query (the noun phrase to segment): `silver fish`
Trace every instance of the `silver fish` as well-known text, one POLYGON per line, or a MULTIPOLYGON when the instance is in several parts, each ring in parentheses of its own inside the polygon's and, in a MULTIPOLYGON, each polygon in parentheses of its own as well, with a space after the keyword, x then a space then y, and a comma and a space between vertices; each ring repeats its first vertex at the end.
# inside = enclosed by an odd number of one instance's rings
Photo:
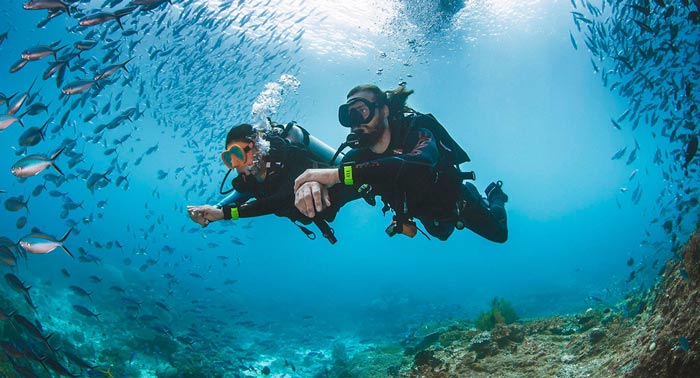
POLYGON ((62 68, 66 67, 68 65, 68 61, 66 60, 58 60, 50 63, 49 66, 42 76, 43 79, 46 80, 52 76, 58 71, 62 68))
POLYGON ((67 95, 79 94, 88 90, 94 85, 100 87, 95 80, 77 80, 66 85, 62 90, 63 93, 67 95))
POLYGON ((627 148, 628 147, 624 147, 624 148, 618 151, 613 155, 611 159, 614 160, 620 159, 625 153, 627 148))
POLYGON ((48 56, 53 55, 56 60, 56 53, 60 50, 65 46, 58 48, 54 50, 51 46, 39 45, 41 46, 36 46, 26 50, 21 53, 21 58, 28 61, 33 61, 41 59, 48 56))
POLYGON ((9 71, 10 73, 14 73, 18 71, 24 67, 28 62, 28 60, 20 59, 20 60, 16 62, 11 66, 9 71))
POLYGON ((0 130, 3 130, 7 128, 16 122, 19 122, 23 127, 24 125, 20 118, 15 117, 11 115, 0 115, 0 130))
POLYGON ((84 51, 85 51, 89 50, 93 48, 97 45, 97 41, 88 39, 86 39, 74 43, 74 47, 79 50, 84 51))
POLYGON ((71 227, 61 239, 56 240, 54 237, 37 232, 27 235, 20 240, 19 244, 21 248, 28 252, 36 254, 46 254, 51 252, 57 248, 62 248, 69 256, 74 257, 70 251, 65 247, 64 242, 73 229, 71 227))
POLYGON ((41 10, 46 9, 50 10, 55 9, 59 9, 65 11, 71 17, 69 6, 65 3, 59 0, 31 0, 23 4, 23 8, 26 10, 41 10))
POLYGON ((132 12, 137 8, 134 6, 129 7, 113 12, 115 13, 107 12, 99 12, 85 17, 80 20, 79 23, 82 26, 92 26, 104 23, 115 19, 122 30, 123 26, 120 18, 132 12))
POLYGON ((636 160, 638 148, 635 148, 630 154, 626 163, 628 166, 636 160))
POLYGON ((30 94, 34 84, 36 83, 36 79, 35 79, 30 86, 30 87, 27 92, 23 93, 10 107, 7 113, 8 115, 12 115, 16 114, 25 102, 30 96, 30 94))
POLYGON ((27 177, 36 175, 49 167, 53 167, 59 174, 63 175, 60 169, 55 165, 54 161, 63 151, 66 147, 63 147, 49 158, 39 155, 31 155, 23 158, 16 162, 11 169, 12 174, 18 177, 27 177))
POLYGON ((106 78, 110 76, 114 73, 121 68, 125 70, 124 71, 128 72, 126 65, 126 64, 135 58, 132 57, 124 62, 124 63, 112 65, 109 66, 100 71, 94 78, 95 81, 106 78))

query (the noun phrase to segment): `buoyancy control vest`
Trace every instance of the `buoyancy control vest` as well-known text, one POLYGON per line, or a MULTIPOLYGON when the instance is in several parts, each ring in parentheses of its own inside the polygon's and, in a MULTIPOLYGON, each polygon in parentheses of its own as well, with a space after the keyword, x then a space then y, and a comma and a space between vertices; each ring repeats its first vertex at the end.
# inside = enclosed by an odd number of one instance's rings
MULTIPOLYGON (((398 138, 404 146, 407 138, 417 127, 428 129, 434 136, 440 155, 440 159, 437 170, 449 170, 451 174, 456 174, 459 181, 468 180, 475 180, 476 176, 474 171, 461 171, 459 164, 471 161, 467 153, 451 136, 442 124, 431 114, 423 114, 406 107, 407 111, 400 114, 391 121, 398 124, 397 130, 400 134, 398 138), (415 123, 419 117, 429 117, 433 122, 421 122, 419 126, 415 123)), ((401 233, 411 237, 415 235, 416 226, 412 219, 412 215, 408 213, 408 208, 406 202, 406 193, 398 192, 395 198, 383 198, 385 205, 382 209, 384 213, 390 209, 396 212, 392 222, 385 232, 390 236, 401 233)), ((422 234, 427 236, 421 229, 422 234)))

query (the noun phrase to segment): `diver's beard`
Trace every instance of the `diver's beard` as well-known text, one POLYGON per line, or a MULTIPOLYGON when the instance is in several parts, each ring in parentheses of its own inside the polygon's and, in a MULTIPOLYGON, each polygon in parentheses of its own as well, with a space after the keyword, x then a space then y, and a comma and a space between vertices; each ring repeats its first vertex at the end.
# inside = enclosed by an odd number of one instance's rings
POLYGON ((360 129, 353 131, 354 133, 361 134, 361 136, 358 140, 358 147, 363 148, 367 148, 372 146, 378 143, 381 137, 383 132, 380 128, 372 127, 365 132, 360 129))

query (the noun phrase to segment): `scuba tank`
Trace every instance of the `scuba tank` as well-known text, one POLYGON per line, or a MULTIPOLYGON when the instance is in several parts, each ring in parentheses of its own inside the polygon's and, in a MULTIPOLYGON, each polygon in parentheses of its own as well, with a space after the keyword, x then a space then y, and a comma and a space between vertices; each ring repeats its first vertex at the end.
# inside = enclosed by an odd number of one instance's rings
MULTIPOLYGON (((336 151, 331 147, 319 139, 313 136, 306 130, 293 121, 284 126, 273 122, 268 118, 268 123, 271 130, 287 140, 291 143, 303 146, 309 153, 312 159, 321 167, 327 168, 332 167, 339 166, 330 160, 338 155, 334 155, 336 151)), ((340 155, 341 159, 345 155, 340 155)))

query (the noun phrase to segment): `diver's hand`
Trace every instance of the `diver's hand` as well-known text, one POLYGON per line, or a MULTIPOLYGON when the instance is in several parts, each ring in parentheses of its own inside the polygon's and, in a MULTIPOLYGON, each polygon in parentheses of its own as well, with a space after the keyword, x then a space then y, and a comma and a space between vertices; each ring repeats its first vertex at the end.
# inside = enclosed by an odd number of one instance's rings
POLYGON ((302 184, 295 192, 295 206, 302 214, 310 218, 314 218, 316 214, 322 211, 331 205, 327 187, 319 182, 312 181, 302 184))
POLYGON ((296 178, 294 187, 295 193, 304 184, 310 182, 316 182, 321 184, 327 187, 330 187, 336 184, 340 183, 340 179, 339 174, 337 169, 333 168, 329 168, 327 169, 308 169, 304 171, 301 175, 296 178))
POLYGON ((187 210, 190 217, 193 221, 199 224, 203 227, 207 227, 209 223, 223 219, 223 211, 220 209, 210 205, 203 205, 201 206, 187 206, 187 210))

